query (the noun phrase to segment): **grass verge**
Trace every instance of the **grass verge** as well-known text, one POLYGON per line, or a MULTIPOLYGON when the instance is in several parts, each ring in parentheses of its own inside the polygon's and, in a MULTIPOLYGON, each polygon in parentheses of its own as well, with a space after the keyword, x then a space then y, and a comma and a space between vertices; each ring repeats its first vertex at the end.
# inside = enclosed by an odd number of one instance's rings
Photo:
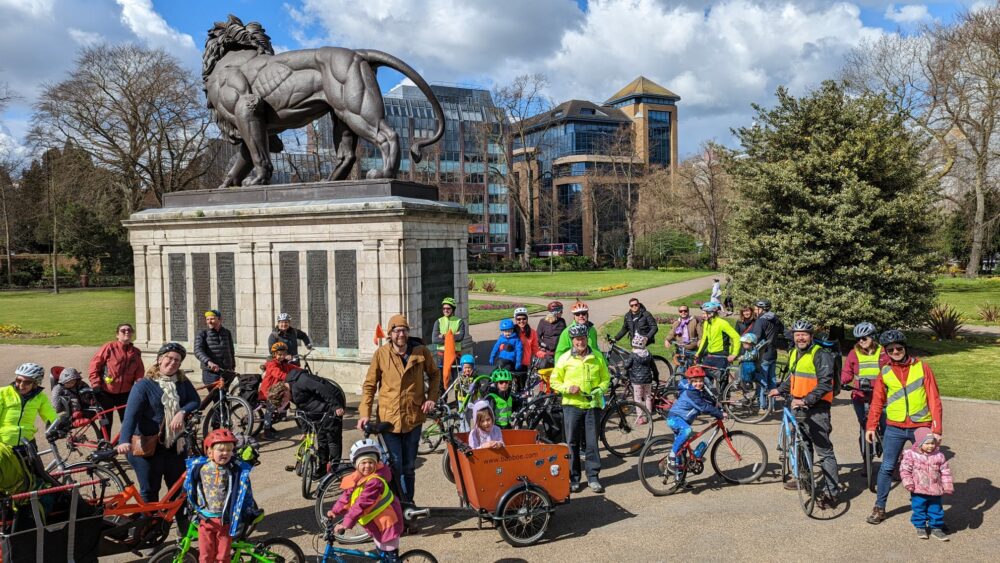
POLYGON ((0 338, 0 344, 59 345, 98 345, 113 339, 117 324, 124 322, 134 323, 134 292, 130 289, 110 289, 106 290, 66 290, 57 295, 42 291, 24 291, 0 293, 0 324, 17 324, 27 333, 48 333, 57 335, 37 338, 0 338))
POLYGON ((491 280, 496 282, 496 291, 498 295, 549 297, 546 293, 556 293, 565 294, 551 297, 565 300, 574 298, 585 299, 608 297, 711 275, 713 271, 703 270, 659 271, 641 270, 603 270, 599 271, 567 272, 487 273, 477 273, 470 276, 475 282, 475 291, 481 292, 484 281, 491 280))
POLYGON ((469 305, 470 312, 469 325, 478 324, 500 320, 504 318, 512 318, 514 308, 518 306, 525 306, 531 314, 532 313, 543 310, 543 306, 535 304, 519 304, 514 302, 506 301, 470 300, 469 305), (481 309, 481 307, 489 307, 501 307, 499 308, 493 308, 481 309))
POLYGON ((1000 323, 984 321, 980 316, 980 307, 987 304, 1000 306, 1000 278, 978 278, 974 279, 942 277, 936 280, 935 284, 939 292, 939 301, 951 305, 962 314, 968 324, 996 326, 1000 323))

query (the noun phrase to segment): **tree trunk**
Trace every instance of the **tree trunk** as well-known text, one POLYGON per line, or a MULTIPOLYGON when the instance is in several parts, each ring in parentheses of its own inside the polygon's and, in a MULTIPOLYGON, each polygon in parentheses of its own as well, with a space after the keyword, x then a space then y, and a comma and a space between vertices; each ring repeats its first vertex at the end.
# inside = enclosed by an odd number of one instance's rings
POLYGON ((627 235, 628 237, 626 259, 626 269, 630 270, 634 269, 635 228, 635 222, 633 214, 634 210, 634 205, 632 197, 632 185, 629 181, 626 194, 627 198, 626 217, 627 235))
POLYGON ((985 203, 984 186, 987 164, 985 158, 977 158, 974 186, 976 205, 972 227, 972 241, 969 258, 966 269, 966 277, 977 277, 981 262, 984 243, 985 225, 985 203))
POLYGON ((529 174, 527 189, 527 219, 525 227, 525 234, 524 247, 520 262, 523 270, 528 270, 530 262, 530 253, 533 241, 534 211, 534 183, 529 174))
POLYGON ((0 206, 2 213, 5 242, 5 255, 7 270, 7 282, 8 286, 13 286, 12 269, 12 255, 10 247, 10 236, 9 217, 6 202, 6 188, 0 185, 0 206))

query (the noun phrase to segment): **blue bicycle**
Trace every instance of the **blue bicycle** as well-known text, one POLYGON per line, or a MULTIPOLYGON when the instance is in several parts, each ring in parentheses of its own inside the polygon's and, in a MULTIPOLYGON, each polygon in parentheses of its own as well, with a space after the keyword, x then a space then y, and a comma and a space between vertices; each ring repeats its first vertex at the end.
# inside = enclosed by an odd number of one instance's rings
POLYGON ((814 475, 812 450, 805 436, 801 423, 805 419, 806 413, 804 409, 792 409, 786 405, 783 409, 782 420, 779 436, 779 448, 781 452, 782 470, 781 477, 782 483, 786 483, 790 478, 795 478, 801 507, 807 516, 811 516, 816 505, 817 496, 816 483, 814 475))
POLYGON ((339 547, 335 546, 336 538, 334 531, 334 525, 332 521, 327 521, 324 537, 326 545, 321 561, 323 563, 346 563, 345 555, 354 558, 361 558, 388 563, 396 561, 414 563, 437 563, 436 559, 430 552, 419 549, 413 549, 399 555, 386 553, 378 550, 364 551, 339 547))

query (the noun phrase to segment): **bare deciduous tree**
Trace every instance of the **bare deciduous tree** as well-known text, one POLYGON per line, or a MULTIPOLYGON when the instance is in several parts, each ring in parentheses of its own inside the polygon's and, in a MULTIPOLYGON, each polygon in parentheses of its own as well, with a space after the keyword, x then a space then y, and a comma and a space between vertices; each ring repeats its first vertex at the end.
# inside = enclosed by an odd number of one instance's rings
POLYGON ((627 269, 633 269, 634 265, 637 218, 640 188, 643 176, 646 172, 643 160, 636 153, 636 128, 626 124, 613 133, 608 135, 599 143, 597 153, 606 159, 606 163, 598 161, 595 169, 588 174, 591 184, 592 209, 595 220, 595 263, 597 260, 599 216, 604 212, 608 212, 607 220, 612 221, 611 212, 620 213, 625 229, 625 264, 627 269))
POLYGON ((680 222, 679 226, 685 231, 690 233, 705 241, 708 247, 711 269, 717 269, 721 252, 721 245, 726 233, 726 226, 731 213, 730 203, 732 191, 730 178, 724 167, 724 161, 728 154, 725 148, 712 142, 703 144, 701 154, 684 161, 679 165, 672 189, 672 200, 682 203, 690 212, 687 220, 680 222))
MULTIPOLYGON (((8 285, 13 285, 13 280, 10 219, 10 211, 8 207, 8 197, 12 196, 14 172, 21 167, 22 163, 11 147, 0 145, 0 213, 3 221, 5 258, 6 264, 8 285)), ((5 82, 0 82, 0 113, 5 111, 10 102, 16 97, 5 82)))
POLYGON ((205 173, 205 166, 191 167, 208 143, 205 133, 211 121, 200 92, 201 86, 177 60, 162 50, 152 49, 133 44, 91 46, 82 49, 68 78, 58 83, 45 85, 36 105, 29 141, 39 147, 59 147, 71 142, 88 153, 97 165, 113 171, 116 177, 116 187, 125 203, 126 214, 138 210, 148 193, 159 204, 163 194, 185 189, 205 173))

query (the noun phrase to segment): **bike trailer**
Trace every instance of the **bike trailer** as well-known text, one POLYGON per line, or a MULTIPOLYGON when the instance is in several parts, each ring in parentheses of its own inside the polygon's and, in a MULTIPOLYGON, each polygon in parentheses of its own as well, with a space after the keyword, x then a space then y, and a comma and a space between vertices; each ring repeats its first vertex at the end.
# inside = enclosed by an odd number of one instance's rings
POLYGON ((3 563, 26 563, 32 561, 40 563, 88 563, 98 561, 98 546, 103 526, 103 516, 100 506, 93 505, 80 498, 79 487, 94 485, 100 481, 96 480, 87 482, 70 484, 8 496, 0 499, 0 558, 3 563))

